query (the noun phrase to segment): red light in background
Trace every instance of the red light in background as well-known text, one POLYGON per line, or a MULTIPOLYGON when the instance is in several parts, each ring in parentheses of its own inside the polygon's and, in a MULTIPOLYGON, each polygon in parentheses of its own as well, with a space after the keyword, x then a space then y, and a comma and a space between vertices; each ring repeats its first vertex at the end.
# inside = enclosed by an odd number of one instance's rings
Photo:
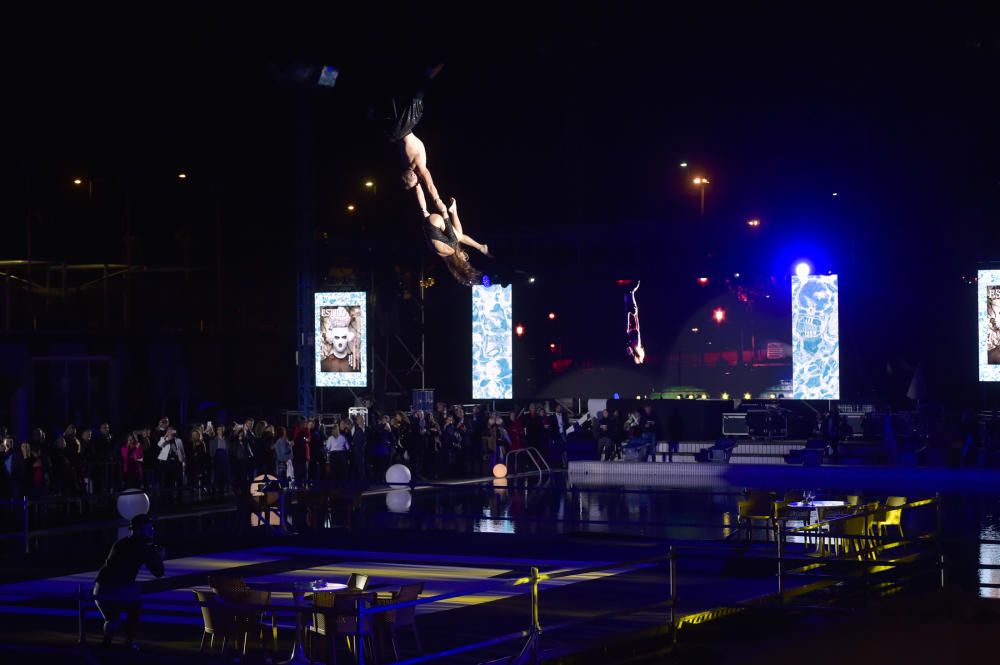
POLYGON ((619 279, 615 281, 618 286, 630 286, 633 284, 633 280, 627 279, 619 279))
POLYGON ((714 309, 712 313, 712 317, 716 324, 720 324, 724 322, 726 317, 726 313, 725 309, 719 307, 714 309))
POLYGON ((697 283, 698 281, 699 285, 704 286, 708 284, 709 282, 709 278, 707 277, 702 276, 697 278, 697 283))
POLYGON ((549 348, 551 352, 555 352, 557 348, 557 346, 554 342, 549 344, 549 348))
POLYGON ((555 312, 549 312, 548 315, 548 319, 551 320, 555 320, 557 315, 556 314, 555 312))
POLYGON ((515 334, 519 337, 523 336, 525 332, 525 328, 522 324, 518 324, 515 328, 515 334))

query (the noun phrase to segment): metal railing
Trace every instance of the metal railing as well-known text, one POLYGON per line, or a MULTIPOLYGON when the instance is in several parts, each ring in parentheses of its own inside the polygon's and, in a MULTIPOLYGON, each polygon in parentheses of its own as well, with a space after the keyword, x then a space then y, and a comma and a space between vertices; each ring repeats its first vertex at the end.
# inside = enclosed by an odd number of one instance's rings
POLYGON ((539 474, 543 472, 551 472, 551 468, 541 453, 534 447, 520 449, 508 451, 505 457, 505 465, 508 469, 511 468, 510 461, 512 456, 516 464, 519 455, 526 455, 536 468, 539 474))

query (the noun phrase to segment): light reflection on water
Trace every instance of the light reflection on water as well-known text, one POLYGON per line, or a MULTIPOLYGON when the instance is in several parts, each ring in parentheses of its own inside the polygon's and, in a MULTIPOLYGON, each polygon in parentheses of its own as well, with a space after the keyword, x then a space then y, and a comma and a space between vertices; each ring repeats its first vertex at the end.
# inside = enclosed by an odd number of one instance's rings
MULTIPOLYGON (((979 550, 979 565, 1000 565, 1000 544, 992 544, 980 543, 979 550)), ((1000 584, 1000 569, 980 569, 978 577, 980 584, 1000 584)), ((1000 540, 1000 529, 994 524, 987 523, 980 532, 980 540, 1000 540)), ((980 587, 979 592, 980 597, 993 598, 1000 598, 1000 588, 980 587)), ((991 516, 987 516, 986 521, 991 522, 996 521, 991 516)))

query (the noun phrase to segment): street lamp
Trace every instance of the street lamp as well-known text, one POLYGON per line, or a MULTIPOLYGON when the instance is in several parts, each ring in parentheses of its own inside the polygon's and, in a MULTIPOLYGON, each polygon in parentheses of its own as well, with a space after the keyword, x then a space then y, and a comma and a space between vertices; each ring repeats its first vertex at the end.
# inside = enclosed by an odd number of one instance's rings
POLYGON ((88 194, 88 198, 92 198, 93 192, 93 181, 88 178, 86 179, 76 178, 72 181, 75 186, 81 186, 86 182, 88 194))
POLYGON ((711 184, 707 178, 701 176, 693 178, 692 183, 700 189, 700 210, 701 216, 704 216, 705 208, 705 193, 706 185, 711 184))

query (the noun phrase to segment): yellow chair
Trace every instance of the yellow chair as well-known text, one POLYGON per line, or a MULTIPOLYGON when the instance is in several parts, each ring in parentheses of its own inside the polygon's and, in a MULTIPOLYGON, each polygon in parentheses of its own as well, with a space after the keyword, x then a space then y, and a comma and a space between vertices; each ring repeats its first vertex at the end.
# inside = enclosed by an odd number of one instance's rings
POLYGON ((872 528, 872 535, 878 537, 880 542, 884 542, 884 538, 887 531, 887 527, 894 526, 899 532, 900 541, 905 538, 901 524, 901 518, 902 508, 907 502, 906 497, 894 496, 887 497, 885 506, 879 509, 873 521, 872 528))
POLYGON ((837 554, 843 553, 848 554, 856 552, 859 559, 874 558, 875 552, 872 534, 872 525, 879 506, 878 501, 858 507, 857 514, 830 520, 827 532, 829 536, 837 554))
POLYGON ((778 496, 773 492, 765 492, 753 491, 746 500, 738 502, 738 523, 746 529, 747 541, 752 541, 753 527, 754 520, 763 520, 773 527, 775 519, 775 504, 778 496))
POLYGON ((311 654, 312 636, 317 635, 326 638, 327 648, 327 662, 337 663, 337 653, 334 637, 345 637, 349 648, 356 653, 358 648, 367 648, 373 662, 375 658, 373 620, 368 616, 362 621, 361 632, 363 643, 357 644, 358 627, 357 612, 359 605, 371 607, 376 603, 377 594, 373 592, 348 591, 335 593, 317 592, 313 597, 313 622, 309 629, 309 645, 311 654))

